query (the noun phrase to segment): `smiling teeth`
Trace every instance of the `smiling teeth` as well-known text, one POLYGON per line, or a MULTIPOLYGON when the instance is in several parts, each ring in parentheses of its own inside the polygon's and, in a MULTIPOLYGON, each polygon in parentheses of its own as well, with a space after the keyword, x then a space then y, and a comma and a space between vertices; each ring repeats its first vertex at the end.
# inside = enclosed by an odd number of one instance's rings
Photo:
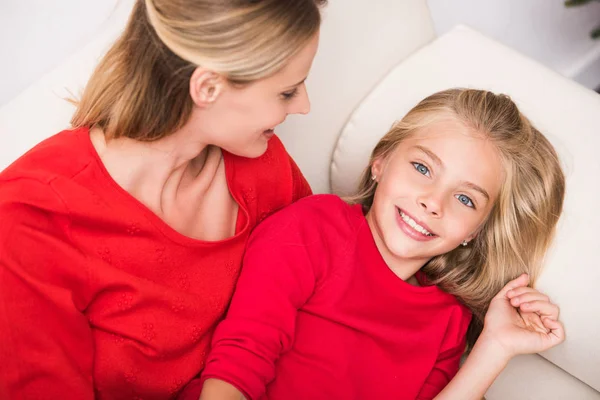
POLYGON ((432 234, 424 228, 418 224, 411 218, 407 215, 404 212, 400 211, 401 218, 410 226, 415 230, 427 236, 433 236, 433 234, 432 234))

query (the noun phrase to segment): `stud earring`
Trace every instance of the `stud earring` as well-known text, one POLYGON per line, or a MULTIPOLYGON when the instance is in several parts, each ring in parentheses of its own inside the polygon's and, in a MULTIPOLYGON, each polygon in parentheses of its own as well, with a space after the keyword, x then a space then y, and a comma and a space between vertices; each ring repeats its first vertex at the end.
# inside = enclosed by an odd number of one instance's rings
POLYGON ((376 181, 376 179, 377 179, 375 175, 372 175, 371 179, 374 181, 376 181))
POLYGON ((460 244, 463 246, 467 246, 468 242, 465 240, 460 244))

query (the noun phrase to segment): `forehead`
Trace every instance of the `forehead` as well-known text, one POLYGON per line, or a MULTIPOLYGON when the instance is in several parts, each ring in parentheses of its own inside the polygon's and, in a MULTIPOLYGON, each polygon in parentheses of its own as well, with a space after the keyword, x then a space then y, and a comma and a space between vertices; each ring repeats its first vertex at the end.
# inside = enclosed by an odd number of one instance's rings
POLYGON ((283 68, 276 73, 265 79, 267 81, 282 84, 288 86, 295 84, 307 76, 318 48, 319 38, 319 33, 317 32, 309 41, 306 45, 290 58, 283 68))

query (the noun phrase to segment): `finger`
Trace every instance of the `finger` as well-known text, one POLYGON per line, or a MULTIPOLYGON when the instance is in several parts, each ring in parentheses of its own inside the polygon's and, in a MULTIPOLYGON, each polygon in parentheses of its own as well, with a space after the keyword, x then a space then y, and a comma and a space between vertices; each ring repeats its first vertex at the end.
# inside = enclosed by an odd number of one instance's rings
POLYGON ((550 333, 549 334, 550 339, 552 343, 552 347, 565 341, 566 335, 563 324, 560 321, 545 317, 541 319, 545 327, 549 329, 550 333))
POLYGON ((544 334, 548 334, 549 330, 544 324, 539 314, 535 313, 526 312, 520 311, 521 318, 526 327, 533 331, 544 334))
POLYGON ((525 312, 532 313, 536 313, 542 317, 546 317, 550 318, 554 320, 558 320, 560 312, 560 310, 558 306, 554 304, 547 301, 533 301, 520 304, 519 309, 525 312))
POLYGON ((520 287, 513 289, 509 290, 507 293, 507 297, 512 298, 512 297, 516 297, 526 293, 540 292, 535 289, 527 286, 522 286, 524 287, 520 287))
POLYGON ((515 289, 519 287, 527 286, 529 282, 529 277, 527 274, 523 274, 518 277, 517 278, 512 280, 505 285, 499 292, 495 297, 496 298, 505 298, 508 291, 515 289))
POLYGON ((532 291, 534 292, 524 293, 518 296, 510 298, 510 302, 515 308, 521 304, 529 302, 538 301, 543 301, 550 302, 550 299, 545 295, 536 291, 532 291))

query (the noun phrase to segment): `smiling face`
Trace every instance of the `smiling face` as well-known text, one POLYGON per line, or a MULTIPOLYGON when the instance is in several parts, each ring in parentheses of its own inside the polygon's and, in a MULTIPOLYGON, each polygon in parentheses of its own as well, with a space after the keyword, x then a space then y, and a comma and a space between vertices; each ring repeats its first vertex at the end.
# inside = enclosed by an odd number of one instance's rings
POLYGON ((284 121, 289 114, 307 114, 311 108, 304 82, 309 72, 317 50, 319 37, 318 32, 303 49, 293 56, 283 69, 268 77, 240 87, 225 82, 218 97, 211 106, 195 109, 192 118, 194 124, 201 133, 203 142, 220 147, 236 155, 253 158, 262 155, 267 149, 268 140, 273 136, 273 129, 284 121))
POLYGON ((499 152, 493 143, 452 117, 448 116, 419 130, 398 144, 392 153, 384 159, 378 159, 373 162, 371 172, 378 182, 372 205, 366 217, 380 252, 389 266, 404 262, 424 264, 433 257, 453 250, 463 242, 473 239, 489 214, 499 193, 504 177, 504 172, 499 152))

